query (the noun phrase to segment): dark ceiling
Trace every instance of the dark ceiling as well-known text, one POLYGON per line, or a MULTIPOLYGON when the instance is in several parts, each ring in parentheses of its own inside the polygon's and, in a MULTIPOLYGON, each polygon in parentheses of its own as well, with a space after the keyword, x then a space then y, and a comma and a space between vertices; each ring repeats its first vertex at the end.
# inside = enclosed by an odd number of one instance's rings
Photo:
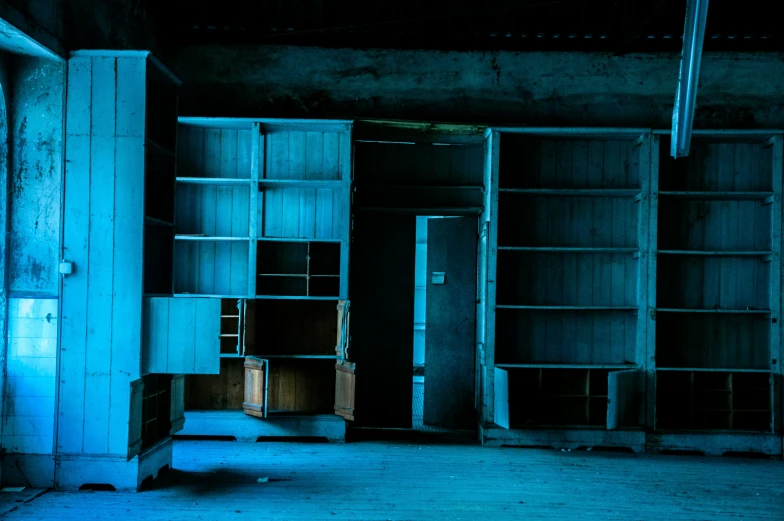
MULTIPOLYGON (((644 51, 680 51, 686 0, 516 0, 176 0, 175 32, 169 35, 179 42, 249 42, 332 47, 454 49, 560 50, 621 52, 644 51)), ((705 51, 732 50, 784 51, 779 20, 773 7, 779 2, 756 0, 710 0, 705 45, 705 51)))

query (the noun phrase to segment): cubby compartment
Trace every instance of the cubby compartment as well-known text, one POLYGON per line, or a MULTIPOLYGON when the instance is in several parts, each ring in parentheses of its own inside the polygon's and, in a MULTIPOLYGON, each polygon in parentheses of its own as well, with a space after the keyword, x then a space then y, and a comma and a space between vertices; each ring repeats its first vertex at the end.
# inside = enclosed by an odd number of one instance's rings
POLYGON ((534 426, 548 426, 607 427, 608 381, 609 371, 597 369, 536 369, 509 369, 506 375, 508 383, 508 422, 510 428, 522 428, 534 426))
POLYGON ((501 189, 566 189, 577 190, 618 189, 640 189, 640 164, 641 146, 637 136, 633 139, 613 137, 599 138, 502 134, 501 141, 499 185, 501 189))
POLYGON ((340 243, 334 242, 309 242, 309 253, 310 259, 309 272, 311 276, 339 276, 340 272, 340 251, 341 247, 340 243))
POLYGON ((320 131, 314 127, 311 131, 279 129, 266 133, 264 145, 265 159, 263 173, 260 178, 264 180, 307 181, 340 181, 341 172, 346 166, 341 161, 349 161, 350 145, 350 136, 333 127, 320 131))
POLYGON ((259 241, 257 257, 257 292, 261 296, 317 297, 321 298, 330 297, 337 299, 340 292, 340 256, 341 244, 337 242, 293 241, 259 241))
POLYGON ((497 257, 497 301, 499 305, 610 307, 636 307, 638 298, 639 262, 631 253, 559 253, 500 250, 497 257))
POLYGON ((178 235, 236 238, 250 238, 249 215, 250 186, 227 186, 180 182, 177 187, 176 202, 176 229, 178 235))
POLYGON ((248 296, 248 272, 249 246, 248 241, 192 240, 176 240, 175 245, 175 253, 174 289, 175 293, 182 293, 208 295, 228 295, 240 297, 248 296))
POLYGON ((495 365, 504 364, 545 363, 558 364, 636 364, 636 350, 638 313, 633 311, 554 310, 516 309, 496 309, 495 365))
POLYGON ((696 136, 692 139, 689 154, 686 158, 673 159, 670 154, 670 137, 662 136, 659 151, 659 189, 663 192, 732 192, 749 195, 755 192, 772 192, 773 156, 772 139, 768 136, 751 136, 747 135, 736 139, 726 139, 696 136))
POLYGON ((770 348, 771 318, 763 314, 747 314, 658 312, 655 321, 657 344, 656 362, 659 367, 669 368, 748 369, 765 369, 769 367, 771 358, 770 348))
POLYGON ((713 253, 741 252, 765 254, 770 254, 771 246, 771 217, 772 205, 762 200, 730 200, 728 194, 725 200, 710 200, 700 199, 697 194, 682 193, 679 197, 662 196, 659 200, 659 220, 658 249, 665 252, 670 251, 713 253))
POLYGON ((244 128, 207 128, 203 126, 183 125, 179 127, 178 177, 184 181, 201 182, 219 182, 224 179, 228 184, 246 180, 249 187, 251 177, 252 141, 254 133, 249 122, 244 128))
POLYGON ((243 341, 242 336, 243 330, 242 326, 244 309, 243 308, 244 301, 239 299, 221 299, 221 306, 220 329, 220 355, 236 355, 238 356, 243 354, 243 341))
POLYGON ((306 276, 308 273, 308 259, 309 243, 305 242, 283 242, 261 241, 258 243, 257 266, 260 277, 287 275, 306 276))
POLYGON ((325 360, 300 359, 296 360, 284 359, 272 359, 269 364, 268 399, 269 414, 282 413, 307 414, 334 414, 335 392, 335 380, 336 376, 334 360, 329 359, 325 360))
POLYGON ((335 356, 335 340, 337 336, 337 301, 307 300, 257 300, 256 305, 256 330, 265 332, 257 343, 254 351, 245 354, 262 358, 284 356, 335 356))
POLYGON ((283 180, 271 181, 260 183, 260 190, 257 195, 257 216, 260 227, 260 236, 264 238, 330 240, 343 239, 346 233, 342 222, 334 219, 334 215, 339 215, 348 210, 347 191, 338 181, 300 183, 283 180))
POLYGON ((770 281, 771 262, 760 257, 735 256, 665 255, 659 254, 658 259, 657 297, 658 307, 668 309, 726 310, 763 311, 770 309, 770 281))
POLYGON ((640 205, 633 196, 621 197, 590 196, 586 194, 563 195, 555 191, 548 195, 522 192, 499 192, 498 215, 498 247, 583 248, 619 248, 633 251, 638 248, 640 205))
POLYGON ((772 378, 770 372, 677 371, 658 370, 656 384, 657 390, 656 425, 657 429, 691 430, 732 430, 772 432, 772 378))

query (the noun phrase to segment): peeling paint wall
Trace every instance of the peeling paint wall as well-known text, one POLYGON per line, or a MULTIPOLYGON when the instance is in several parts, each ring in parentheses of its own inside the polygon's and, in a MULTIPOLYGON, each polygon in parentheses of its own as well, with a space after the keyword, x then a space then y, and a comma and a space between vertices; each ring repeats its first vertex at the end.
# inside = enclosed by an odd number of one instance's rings
POLYGON ((11 157, 9 255, 8 276, 9 292, 15 294, 57 297, 61 202, 63 144, 63 98, 64 64, 33 58, 16 58, 12 81, 12 99, 10 110, 11 157))
MULTIPOLYGON (((293 117, 364 117, 459 122, 479 122, 557 126, 669 126, 679 69, 679 54, 630 54, 542 52, 468 52, 331 49, 285 46, 238 45, 189 45, 175 50, 163 58, 184 81, 180 99, 180 114, 189 115, 293 117)), ((777 53, 706 53, 703 61, 695 126, 709 128, 756 127, 772 128, 784 126, 784 55, 777 53)))

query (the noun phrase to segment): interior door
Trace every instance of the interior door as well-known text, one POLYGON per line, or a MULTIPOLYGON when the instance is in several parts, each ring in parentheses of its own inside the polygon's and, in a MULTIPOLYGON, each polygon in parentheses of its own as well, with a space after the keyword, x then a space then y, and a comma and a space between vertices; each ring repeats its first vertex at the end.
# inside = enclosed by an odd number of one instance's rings
POLYGON ((361 376, 356 381, 356 423, 361 426, 399 428, 410 428, 412 423, 412 378, 414 303, 415 215, 372 213, 360 213, 355 217, 352 244, 350 279, 351 313, 351 359, 360 368, 361 376))
POLYGON ((477 226, 475 217, 428 219, 426 313, 425 355, 424 424, 453 429, 473 429, 476 425, 474 388, 475 384, 476 284, 477 226))

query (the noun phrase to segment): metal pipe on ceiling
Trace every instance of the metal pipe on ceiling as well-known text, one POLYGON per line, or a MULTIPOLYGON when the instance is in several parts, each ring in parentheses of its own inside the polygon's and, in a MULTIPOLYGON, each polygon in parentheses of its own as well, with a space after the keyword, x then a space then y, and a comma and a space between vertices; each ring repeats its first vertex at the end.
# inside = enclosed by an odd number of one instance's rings
POLYGON ((673 113, 672 126, 671 155, 675 158, 687 156, 689 152, 694 116, 699 75, 705 31, 708 7, 708 0, 688 0, 687 4, 680 72, 673 113))

